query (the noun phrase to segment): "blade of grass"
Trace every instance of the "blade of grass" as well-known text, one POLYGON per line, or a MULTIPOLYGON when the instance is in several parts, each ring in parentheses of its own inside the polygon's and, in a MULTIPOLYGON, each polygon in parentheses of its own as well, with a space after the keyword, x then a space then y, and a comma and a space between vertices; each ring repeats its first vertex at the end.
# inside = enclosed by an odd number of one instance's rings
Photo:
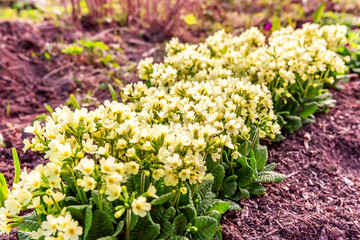
POLYGON ((9 193, 9 192, 6 181, 4 175, 0 173, 0 207, 4 206, 4 202, 7 198, 7 196, 9 193))
POLYGON ((9 117, 10 115, 10 102, 8 102, 6 108, 6 116, 9 117))
POLYGON ((44 105, 47 110, 51 113, 53 113, 53 110, 50 105, 45 103, 44 105))
POLYGON ((111 84, 108 84, 108 88, 111 94, 112 98, 114 101, 118 101, 118 99, 115 91, 114 90, 114 89, 111 84))
POLYGON ((75 96, 72 94, 70 94, 70 99, 72 104, 75 108, 80 109, 80 107, 76 100, 75 96))
POLYGON ((322 2, 321 4, 316 11, 313 16, 313 19, 315 23, 318 22, 321 18, 324 12, 324 10, 326 2, 322 2))
POLYGON ((19 182, 20 178, 20 165, 19 158, 17 152, 15 148, 12 148, 13 159, 14 161, 15 172, 14 183, 17 184, 19 182))

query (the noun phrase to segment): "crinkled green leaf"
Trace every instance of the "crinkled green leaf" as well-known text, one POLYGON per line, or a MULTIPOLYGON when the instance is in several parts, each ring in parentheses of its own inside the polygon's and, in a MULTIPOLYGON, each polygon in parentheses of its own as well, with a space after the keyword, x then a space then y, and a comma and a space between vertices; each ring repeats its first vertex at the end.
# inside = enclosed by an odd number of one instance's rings
POLYGON ((256 180, 258 182, 279 182, 286 178, 286 175, 282 174, 272 171, 262 171, 258 176, 256 180))
POLYGON ((160 225, 153 222, 150 215, 149 214, 145 217, 140 217, 136 225, 132 230, 130 234, 129 240, 149 240, 156 239, 157 237, 160 233, 160 225))
POLYGON ((94 240, 98 239, 102 237, 111 236, 114 232, 114 227, 112 222, 108 214, 101 210, 94 210, 93 215, 91 227, 88 233, 88 237, 87 240, 94 240))
POLYGON ((212 238, 215 234, 217 230, 217 220, 213 218, 206 216, 198 216, 200 217, 196 217, 192 222, 194 227, 195 226, 197 229, 197 231, 195 232, 191 232, 189 233, 194 240, 211 240, 212 238))
POLYGON ((159 196, 159 198, 157 198, 151 201, 151 204, 154 205, 161 205, 173 199, 176 195, 176 193, 172 192, 159 196))

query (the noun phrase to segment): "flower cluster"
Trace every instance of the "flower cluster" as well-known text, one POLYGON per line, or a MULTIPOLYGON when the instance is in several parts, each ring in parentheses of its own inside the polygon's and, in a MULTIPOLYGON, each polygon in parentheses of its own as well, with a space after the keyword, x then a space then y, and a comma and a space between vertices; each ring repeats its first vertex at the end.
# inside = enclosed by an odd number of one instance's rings
POLYGON ((258 85, 254 85, 247 81, 242 81, 236 78, 228 77, 216 81, 198 82, 192 82, 182 81, 178 82, 169 88, 154 87, 148 88, 141 82, 126 87, 123 96, 123 101, 132 100, 137 112, 148 119, 149 122, 167 124, 180 124, 191 130, 197 138, 202 140, 204 149, 208 139, 219 137, 224 142, 229 142, 228 148, 236 143, 236 138, 240 138, 248 141, 250 137, 249 132, 253 126, 257 126, 260 131, 260 138, 267 136, 273 138, 280 133, 280 128, 276 121, 276 117, 272 109, 273 107, 270 93, 266 86, 258 85))
MULTIPOLYGON (((248 82, 265 87, 270 91, 274 106, 275 114, 282 113, 290 114, 297 118, 297 122, 303 121, 298 118, 299 113, 305 108, 304 104, 312 102, 310 114, 303 114, 303 116, 309 116, 316 111, 331 106, 329 99, 331 95, 319 96, 327 90, 320 90, 325 85, 334 85, 338 79, 336 76, 345 72, 346 68, 344 61, 335 51, 346 42, 346 27, 339 25, 322 26, 315 24, 305 24, 302 28, 296 30, 291 27, 286 27, 272 33, 267 41, 262 33, 256 28, 252 28, 237 36, 220 31, 207 38, 204 43, 196 44, 182 44, 175 38, 166 45, 166 51, 167 55, 162 63, 153 63, 152 59, 148 58, 139 63, 138 67, 140 78, 147 80, 150 85, 162 88, 170 88, 177 82, 214 82, 229 79, 236 81, 248 82), (289 105, 289 101, 300 107, 295 108, 289 105)), ((132 97, 141 97, 138 92, 132 97)))
MULTIPOLYGON (((321 27, 314 24, 306 24, 300 29, 284 28, 273 33, 267 41, 258 29, 252 28, 237 37, 221 31, 210 37, 203 43, 197 45, 183 44, 174 38, 166 47, 167 55, 163 63, 154 63, 149 57, 138 65, 140 78, 148 80, 147 84, 140 82, 125 86, 122 93, 122 102, 108 101, 92 111, 84 108, 72 110, 68 107, 59 107, 42 123, 35 121, 33 125, 26 128, 25 132, 33 134, 33 138, 24 140, 24 152, 28 149, 42 153, 49 162, 29 172, 25 169, 4 202, 4 206, 0 210, 0 231, 8 233, 13 228, 25 229, 34 239, 41 238, 79 239, 89 235, 91 239, 123 233, 120 225, 126 223, 125 239, 130 239, 130 232, 137 223, 151 226, 154 238, 160 234, 159 224, 169 225, 177 214, 186 216, 187 226, 182 230, 196 235, 195 218, 204 214, 208 217, 213 216, 210 210, 221 201, 212 199, 217 195, 224 199, 240 199, 257 193, 264 194, 266 189, 259 183, 281 181, 286 176, 273 172, 274 165, 266 166, 267 150, 258 144, 258 138, 273 138, 280 133, 279 118, 292 124, 297 121, 301 124, 322 105, 317 101, 323 99, 322 85, 333 80, 333 74, 343 72, 346 66, 334 51, 345 42, 346 29, 338 25, 321 27), (104 219, 104 225, 118 224, 121 230, 108 229, 107 233, 100 233, 96 228, 99 223, 87 225, 83 215, 91 214, 96 219, 104 219), (38 226, 26 226, 27 222, 20 213, 25 210, 33 210, 38 226), (161 210, 168 222, 159 218, 161 210)), ((207 220, 215 222, 211 235, 216 233, 217 218, 207 220)), ((223 203, 229 208, 229 202, 223 203)))
POLYGON ((31 209, 37 214, 43 214, 48 217, 31 236, 63 236, 72 233, 72 240, 83 233, 76 220, 69 220, 69 215, 65 214, 66 206, 65 198, 71 192, 75 193, 80 203, 87 204, 90 196, 94 199, 94 193, 112 203, 116 211, 113 216, 120 219, 127 209, 131 209, 134 214, 143 217, 152 209, 148 199, 158 199, 157 192, 163 190, 158 186, 164 186, 184 194, 188 191, 186 186, 198 185, 207 179, 211 179, 212 175, 207 173, 206 161, 208 155, 212 161, 219 163, 224 149, 229 149, 232 159, 236 159, 242 155, 237 151, 241 143, 251 140, 251 131, 256 127, 261 138, 268 136, 272 138, 279 133, 280 128, 273 113, 271 96, 266 86, 256 85, 231 77, 227 77, 217 81, 199 82, 178 82, 171 89, 163 88, 149 88, 141 82, 126 87, 123 94, 124 103, 107 101, 95 110, 89 111, 84 108, 73 111, 67 107, 57 108, 46 120, 44 124, 35 121, 33 126, 26 127, 25 131, 34 135, 31 140, 25 139, 24 151, 29 150, 42 152, 49 161, 46 165, 40 165, 30 172, 24 171, 21 175, 21 181, 14 185, 14 189, 8 196, 1 214, 1 231, 6 232, 18 224, 16 215, 21 211, 31 209), (64 219, 68 219, 71 229, 59 227, 64 219), (136 181, 139 186, 139 191, 134 192, 131 188, 136 181), (132 101, 126 105, 126 100, 132 101))
MULTIPOLYGON (((197 45, 182 44, 176 39, 171 40, 166 47, 167 56, 162 64, 153 64, 151 59, 146 59, 140 63, 138 67, 141 78, 150 81, 152 85, 170 85, 177 81, 185 80, 190 81, 205 81, 232 76, 242 78, 247 77, 253 83, 266 83, 269 88, 273 85, 277 88, 281 88, 277 82, 279 78, 286 83, 281 85, 284 89, 295 82, 296 77, 303 81, 323 75, 328 71, 341 73, 345 71, 345 66, 343 61, 334 51, 346 42, 346 27, 339 25, 330 25, 321 27, 316 24, 305 24, 303 28, 295 30, 291 27, 284 28, 273 33, 269 39, 269 43, 265 45, 265 38, 258 29, 252 28, 246 31, 239 36, 233 36, 221 30, 214 35, 207 38, 205 42, 197 45)), ((323 77, 322 81, 332 81, 334 80, 323 77)), ((288 92, 282 89, 277 92, 288 92)))

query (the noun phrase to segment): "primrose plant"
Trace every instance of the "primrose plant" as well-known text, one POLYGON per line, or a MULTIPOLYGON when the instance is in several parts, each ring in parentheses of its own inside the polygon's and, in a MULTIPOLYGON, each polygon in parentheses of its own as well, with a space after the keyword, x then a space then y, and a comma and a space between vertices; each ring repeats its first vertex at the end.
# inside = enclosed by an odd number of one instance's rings
POLYGON ((162 63, 154 63, 151 58, 143 60, 138 66, 140 78, 145 80, 153 86, 169 86, 179 81, 208 81, 232 77, 255 84, 265 85, 270 90, 274 106, 274 110, 283 129, 291 132, 300 128, 303 124, 314 121, 312 113, 325 110, 334 104, 330 93, 324 88, 324 84, 335 84, 338 78, 336 76, 343 73, 346 69, 345 65, 341 57, 336 54, 337 48, 346 42, 346 27, 338 25, 321 27, 316 24, 306 24, 301 28, 295 30, 291 27, 282 28, 272 33, 267 42, 264 35, 256 28, 252 28, 237 36, 220 31, 207 38, 204 43, 196 44, 181 44, 177 38, 171 40, 166 46, 167 55, 162 63))
POLYGON ((266 149, 258 144, 258 139, 266 137, 273 138, 280 130, 273 112, 271 97, 266 87, 230 78, 220 81, 204 82, 200 83, 180 82, 172 89, 148 88, 142 83, 127 86, 123 93, 123 103, 107 101, 92 112, 75 104, 76 108, 74 112, 67 107, 57 108, 46 120, 44 124, 35 121, 33 125, 26 128, 24 132, 33 133, 33 138, 24 140, 24 151, 30 150, 44 153, 49 162, 29 172, 25 170, 11 192, 2 194, 7 197, 1 209, 0 221, 1 231, 8 233, 14 226, 19 229, 19 239, 41 239, 45 238, 76 239, 221 239, 220 216, 229 209, 241 209, 232 199, 248 198, 252 194, 265 194, 265 189, 260 182, 281 181, 285 176, 272 171, 275 164, 266 165, 267 157, 266 149), (33 211, 24 216, 20 214, 24 209, 33 211))
MULTIPOLYGON (((5 198, 0 217, 1 231, 8 233, 14 226, 19 229, 19 239, 41 239, 45 238, 74 239, 115 239, 119 238, 132 239, 166 239, 175 237, 181 239, 211 239, 214 235, 221 236, 219 225, 220 214, 224 213, 228 208, 239 209, 237 205, 228 201, 218 200, 211 190, 213 179, 211 174, 206 173, 205 149, 194 147, 195 141, 190 131, 180 126, 171 126, 160 124, 149 124, 137 113, 131 110, 131 106, 116 102, 106 103, 90 113, 85 109, 78 109, 71 111, 68 107, 58 108, 48 117, 43 127, 38 121, 24 130, 35 135, 31 140, 24 140, 25 148, 44 153, 49 162, 44 165, 38 165, 33 171, 21 173, 19 182, 14 184, 13 190, 9 193, 3 192, 5 198), (33 210, 30 214, 23 216, 18 215, 25 210, 33 210)), ((222 142, 213 140, 213 145, 220 146, 222 142)))
POLYGON ((63 48, 61 51, 63 53, 78 57, 84 55, 82 56, 86 57, 90 64, 95 65, 100 65, 106 67, 117 68, 119 66, 116 60, 116 52, 122 52, 122 49, 118 46, 114 46, 111 48, 106 44, 100 41, 81 40, 74 43, 63 48))

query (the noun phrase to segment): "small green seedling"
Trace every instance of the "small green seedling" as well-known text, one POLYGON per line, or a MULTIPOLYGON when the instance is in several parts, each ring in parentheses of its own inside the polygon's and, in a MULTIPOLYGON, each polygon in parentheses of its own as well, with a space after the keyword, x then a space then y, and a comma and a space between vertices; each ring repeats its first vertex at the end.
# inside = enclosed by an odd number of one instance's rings
POLYGON ((9 192, 6 181, 4 175, 0 173, 0 207, 3 207, 4 205, 5 200, 7 200, 7 195, 8 197, 9 192))
POLYGON ((72 94, 70 94, 70 97, 71 103, 76 109, 80 109, 80 107, 77 101, 76 100, 75 96, 72 94))
POLYGON ((19 158, 17 152, 15 148, 12 148, 13 159, 14 163, 15 171, 14 184, 17 184, 19 182, 20 178, 20 165, 19 158))
POLYGON ((118 101, 118 99, 115 91, 114 90, 114 89, 111 84, 108 84, 108 87, 111 94, 112 98, 114 101, 118 101))
POLYGON ((53 110, 50 105, 45 103, 44 105, 47 110, 51 113, 53 113, 53 110))

